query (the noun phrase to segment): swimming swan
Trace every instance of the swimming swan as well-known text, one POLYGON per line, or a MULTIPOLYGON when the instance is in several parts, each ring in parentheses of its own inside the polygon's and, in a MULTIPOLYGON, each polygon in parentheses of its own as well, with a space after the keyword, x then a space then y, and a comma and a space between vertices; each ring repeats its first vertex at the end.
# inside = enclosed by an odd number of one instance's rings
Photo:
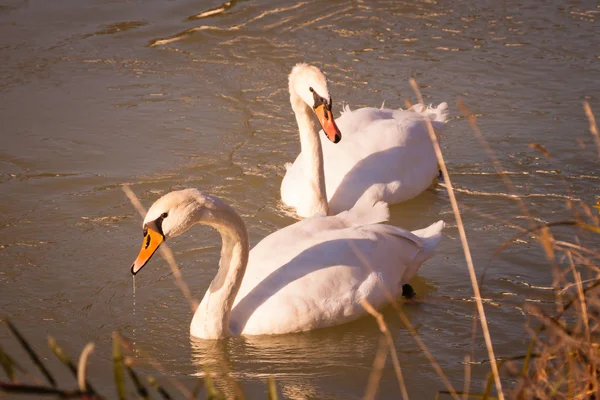
POLYGON ((152 205, 143 221, 144 237, 142 247, 130 271, 137 274, 158 248, 162 242, 183 233, 198 223, 213 227, 220 233, 222 240, 221 256, 218 270, 192 319, 190 330, 192 336, 207 339, 217 339, 233 335, 281 334, 309 330, 341 324, 358 318, 366 314, 359 301, 363 297, 378 309, 388 303, 381 284, 396 298, 402 293, 402 286, 410 280, 424 261, 431 257, 440 239, 444 224, 441 220, 424 229, 412 232, 396 227, 377 223, 388 219, 389 213, 385 202, 372 203, 362 201, 349 211, 333 216, 318 215, 295 223, 271 234, 261 241, 250 251, 247 230, 240 216, 224 201, 194 189, 187 189, 168 193, 152 205))
POLYGON ((334 127, 340 132, 340 143, 335 144, 325 141, 321 144, 315 127, 311 121, 309 109, 317 104, 311 94, 316 92, 320 101, 325 103, 331 117, 332 103, 324 74, 316 67, 301 63, 294 67, 289 76, 290 101, 298 124, 301 146, 301 151, 293 164, 286 164, 286 172, 281 185, 281 198, 285 204, 294 208, 299 216, 306 217, 325 211, 318 196, 318 184, 316 175, 318 152, 322 152, 325 163, 325 186, 328 203, 328 212, 331 216, 350 208, 363 196, 393 204, 411 199, 429 187, 438 175, 437 159, 427 131, 425 120, 429 119, 437 131, 444 127, 448 114, 447 103, 441 103, 436 109, 416 104, 408 110, 396 110, 381 108, 363 108, 352 111, 347 105, 337 120, 318 118, 329 138, 334 127))

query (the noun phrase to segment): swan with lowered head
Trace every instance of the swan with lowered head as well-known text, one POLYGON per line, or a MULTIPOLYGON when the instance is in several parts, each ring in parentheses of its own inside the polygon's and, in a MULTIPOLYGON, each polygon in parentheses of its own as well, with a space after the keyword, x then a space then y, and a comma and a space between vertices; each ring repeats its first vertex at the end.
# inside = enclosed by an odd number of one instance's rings
POLYGON ((233 335, 281 334, 309 330, 341 324, 358 318, 366 314, 360 302, 363 297, 378 309, 389 302, 385 289, 396 298, 402 293, 402 286, 410 280, 424 261, 431 257, 441 237, 442 221, 433 224, 427 228, 412 232, 397 227, 377 223, 389 217, 385 202, 372 203, 361 201, 349 211, 333 216, 318 215, 295 223, 271 234, 261 241, 250 251, 247 230, 240 216, 227 204, 218 198, 204 194, 195 189, 186 189, 165 194, 152 205, 143 221, 144 237, 141 250, 131 269, 134 275, 145 265, 163 241, 183 233, 196 224, 208 225, 218 230, 222 239, 221 256, 217 273, 195 313, 190 328, 192 336, 207 339, 217 339, 233 335))
POLYGON ((430 186, 439 173, 436 155, 427 130, 426 122, 428 118, 436 130, 442 129, 448 116, 447 103, 442 103, 435 108, 416 105, 407 110, 396 110, 380 108, 363 108, 351 111, 348 105, 334 122, 331 112, 332 104, 325 75, 316 67, 301 63, 294 67, 289 76, 290 101, 298 124, 301 146, 301 151, 293 164, 286 164, 286 172, 281 185, 281 198, 285 204, 294 208, 300 217, 309 217, 318 212, 326 212, 332 215, 351 208, 362 197, 369 197, 374 201, 382 200, 390 204, 406 201, 418 195, 430 186), (325 141, 321 143, 318 133, 312 122, 309 110, 324 102, 329 113, 324 118, 317 114, 325 133, 330 137, 333 129, 340 131, 344 138, 340 142, 332 140, 335 144, 325 141), (315 172, 318 168, 319 151, 326 160, 324 182, 318 182, 315 172), (324 184, 328 205, 328 209, 324 210, 318 195, 320 184, 324 184))

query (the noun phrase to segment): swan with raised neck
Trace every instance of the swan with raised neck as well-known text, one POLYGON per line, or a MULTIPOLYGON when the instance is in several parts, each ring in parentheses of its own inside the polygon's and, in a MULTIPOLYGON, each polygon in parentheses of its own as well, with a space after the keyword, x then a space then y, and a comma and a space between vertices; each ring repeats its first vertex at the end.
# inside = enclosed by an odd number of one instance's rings
POLYGON ((299 131, 301 147, 301 152, 303 156, 304 170, 306 174, 306 193, 311 197, 309 201, 305 202, 302 214, 306 216, 311 216, 316 214, 329 215, 330 211, 327 199, 323 153, 319 133, 311 117, 311 109, 316 116, 327 138, 334 143, 338 143, 342 136, 335 122, 331 111, 332 105, 332 100, 329 92, 325 75, 317 68, 304 63, 299 63, 292 69, 288 80, 289 84, 290 102, 295 115, 299 131))
POLYGON ((343 140, 335 145, 327 141, 320 142, 308 111, 313 102, 309 87, 313 87, 331 104, 327 83, 322 72, 316 67, 298 63, 292 70, 289 79, 290 98, 300 132, 301 150, 294 163, 286 163, 286 172, 281 184, 281 198, 283 203, 294 208, 299 217, 309 217, 318 212, 327 212, 332 215, 351 209, 361 198, 365 197, 393 204, 408 200, 418 195, 437 181, 438 173, 437 157, 428 132, 429 122, 438 132, 443 128, 448 117, 448 106, 444 102, 435 107, 427 107, 419 103, 406 110, 369 107, 352 110, 346 105, 335 123, 344 136, 343 140), (319 170, 321 166, 324 171, 322 176, 319 170))

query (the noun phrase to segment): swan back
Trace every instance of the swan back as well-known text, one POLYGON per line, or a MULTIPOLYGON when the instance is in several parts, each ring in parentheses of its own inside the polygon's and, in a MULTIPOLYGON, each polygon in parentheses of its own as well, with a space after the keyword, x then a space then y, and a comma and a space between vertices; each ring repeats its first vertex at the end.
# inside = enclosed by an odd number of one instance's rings
MULTIPOLYGON (((396 298, 401 294, 402 285, 408 282, 418 271, 422 263, 433 255, 433 250, 441 238, 442 222, 436 223, 417 235, 401 228, 382 224, 359 224, 353 217, 347 218, 344 213, 334 216, 316 216, 298 222, 268 236, 251 250, 247 272, 233 307, 230 326, 233 333, 252 335, 259 334, 278 334, 315 329, 344 323, 366 314, 359 301, 364 298, 378 308, 390 303, 389 294, 396 298)), ((372 216, 381 216, 382 209, 377 209, 372 216)))

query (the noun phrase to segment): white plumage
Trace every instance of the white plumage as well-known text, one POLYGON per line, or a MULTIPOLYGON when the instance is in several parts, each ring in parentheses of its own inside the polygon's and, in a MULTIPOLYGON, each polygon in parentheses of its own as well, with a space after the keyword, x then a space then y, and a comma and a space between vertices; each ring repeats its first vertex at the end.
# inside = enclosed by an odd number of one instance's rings
MULTIPOLYGON (((387 204, 380 202, 373 204, 365 201, 358 204, 351 210, 335 216, 316 216, 298 222, 273 233, 265 238, 249 251, 246 228, 238 214, 221 199, 203 194, 194 188, 168 193, 153 204, 143 222, 146 230, 157 229, 166 239, 189 230, 196 223, 210 225, 220 232, 223 242, 219 270, 194 315, 190 329, 193 336, 208 339, 216 339, 231 335, 279 334, 309 330, 341 324, 358 318, 366 314, 359 301, 362 297, 378 308, 390 303, 385 290, 394 298, 400 297, 403 284, 408 283, 424 261, 431 257, 441 237, 441 231, 444 224, 440 221, 422 230, 411 232, 389 225, 377 224, 388 217, 387 204)), ((137 273, 149 259, 150 255, 145 259, 133 264, 132 272, 137 273)), ((142 251, 152 243, 145 237, 142 251)))
MULTIPOLYGON (((429 119, 436 130, 442 129, 448 117, 447 103, 442 103, 435 108, 416 105, 407 110, 364 108, 352 111, 346 106, 340 117, 335 120, 342 136, 341 142, 335 144, 328 141, 321 141, 324 163, 325 183, 330 216, 349 209, 363 196, 393 204, 409 200, 427 189, 438 175, 437 159, 427 129, 425 120, 429 119)), ((294 208, 299 216, 308 217, 314 214, 314 186, 311 181, 312 172, 310 166, 315 160, 315 156, 303 146, 301 152, 293 163, 285 165, 287 170, 281 185, 281 195, 283 203, 294 208)), ((300 63, 290 73, 290 97, 295 96, 291 91, 314 86, 317 81, 329 97, 325 76, 315 67, 300 63), (308 75, 304 69, 310 69, 313 73, 308 75)), ((300 139, 311 134, 307 124, 299 125, 300 139)), ((298 120, 300 111, 296 106, 294 110, 298 120)))
POLYGON ((423 230, 412 233, 400 228, 388 225, 375 224, 387 209, 385 203, 380 203, 361 214, 357 206, 350 211, 328 217, 316 216, 284 228, 266 237, 252 249, 245 278, 234 303, 230 325, 233 334, 265 335, 309 330, 337 325, 356 319, 366 314, 359 300, 363 297, 378 308, 390 303, 385 290, 396 300, 402 293, 402 285, 406 283, 415 275, 422 263, 433 255, 433 251, 440 239, 443 222, 438 222, 423 230))

